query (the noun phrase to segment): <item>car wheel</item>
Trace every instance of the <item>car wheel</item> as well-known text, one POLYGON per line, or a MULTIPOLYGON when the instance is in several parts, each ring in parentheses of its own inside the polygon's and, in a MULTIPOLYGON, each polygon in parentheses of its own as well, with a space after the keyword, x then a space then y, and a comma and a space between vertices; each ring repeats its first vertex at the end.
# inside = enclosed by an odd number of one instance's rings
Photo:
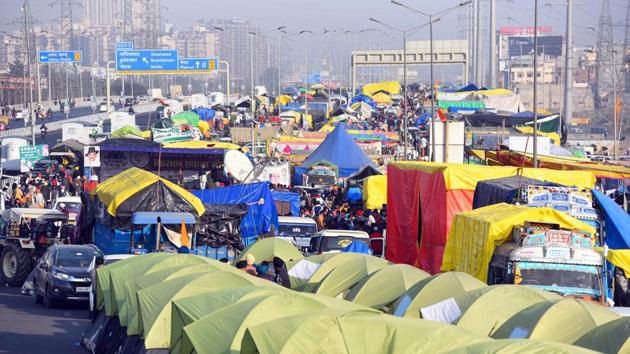
POLYGON ((50 298, 48 290, 48 287, 46 287, 46 292, 44 298, 44 302, 47 308, 51 309, 55 307, 55 305, 54 301, 50 298))

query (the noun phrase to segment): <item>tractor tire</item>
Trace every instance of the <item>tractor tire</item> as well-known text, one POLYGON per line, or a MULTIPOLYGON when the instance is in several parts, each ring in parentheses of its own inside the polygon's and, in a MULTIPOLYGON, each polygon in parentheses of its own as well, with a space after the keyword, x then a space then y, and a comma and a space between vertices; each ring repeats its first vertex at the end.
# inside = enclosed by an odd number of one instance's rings
POLYGON ((18 245, 12 243, 4 246, 4 247, 0 256, 0 276, 5 282, 11 286, 22 286, 31 271, 33 266, 29 252, 19 247, 18 245))

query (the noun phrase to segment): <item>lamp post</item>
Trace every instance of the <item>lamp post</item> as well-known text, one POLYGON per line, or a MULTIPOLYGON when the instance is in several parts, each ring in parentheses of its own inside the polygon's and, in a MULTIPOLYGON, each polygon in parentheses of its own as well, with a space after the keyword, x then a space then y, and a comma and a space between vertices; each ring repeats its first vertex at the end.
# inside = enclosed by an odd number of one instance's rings
POLYGON ((304 97, 305 105, 305 115, 303 120, 302 125, 304 125, 304 120, 306 120, 308 116, 308 35, 306 34, 312 34, 313 32, 309 30, 302 30, 298 33, 300 34, 304 34, 304 41, 305 63, 304 61, 305 67, 304 97))
POLYGON ((116 63, 113 61, 108 61, 106 64, 106 94, 107 114, 111 113, 111 102, 110 104, 111 98, 111 93, 110 72, 110 65, 116 63))
POLYGON ((374 18, 370 18, 370 21, 377 23, 389 29, 393 30, 402 34, 403 44, 403 91, 404 107, 403 122, 404 146, 403 148, 404 158, 402 159, 407 160, 408 138, 408 123, 407 110, 408 106, 407 99, 407 82, 406 84, 407 76, 407 36, 412 34, 431 24, 424 24, 405 30, 386 24, 381 21, 374 18))
MULTIPOLYGON (((280 34, 278 34, 277 38, 276 36, 277 42, 277 52, 278 50, 277 59, 278 59, 277 66, 277 77, 278 83, 277 87, 278 91, 277 90, 276 98, 278 98, 281 94, 281 74, 280 70, 281 64, 281 58, 282 58, 280 50, 280 34)), ((286 26, 281 26, 276 28, 276 30, 283 34, 287 35, 287 31, 285 30, 286 26)), ((276 101, 278 108, 278 116, 281 112, 281 106, 278 101, 277 103, 276 101)))
POLYGON ((250 80, 251 98, 250 103, 252 118, 252 122, 256 121, 255 120, 255 102, 254 81, 254 65, 253 63, 254 57, 253 53, 254 49, 254 37, 257 33, 253 31, 249 32, 250 36, 250 80))
MULTIPOLYGON (((429 22, 428 23, 430 30, 430 76, 431 84, 430 82, 431 90, 431 161, 435 162, 436 158, 435 153, 436 146, 435 137, 435 97, 434 74, 433 26, 433 23, 439 21, 441 17, 454 10, 469 5, 471 1, 462 2, 457 5, 435 13, 429 14, 406 5, 395 0, 391 0, 391 3, 395 5, 406 9, 418 15, 428 18, 429 22)), ((443 151, 447 151, 446 145, 443 151)))

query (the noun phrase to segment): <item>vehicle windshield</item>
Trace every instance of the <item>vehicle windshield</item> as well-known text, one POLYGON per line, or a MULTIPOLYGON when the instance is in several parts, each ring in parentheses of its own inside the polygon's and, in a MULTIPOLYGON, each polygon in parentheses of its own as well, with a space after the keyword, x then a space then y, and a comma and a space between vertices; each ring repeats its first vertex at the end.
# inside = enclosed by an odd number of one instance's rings
POLYGON ((564 295, 575 295, 584 294, 599 297, 601 293, 599 274, 597 266, 557 264, 537 263, 525 263, 517 263, 515 270, 515 284, 528 285, 562 293, 564 295))
POLYGON ((308 224, 286 223, 280 223, 278 231, 276 236, 287 237, 310 237, 317 232, 317 226, 314 224, 308 224))
POLYGON ((56 207, 56 209, 64 213, 78 213, 81 209, 81 203, 75 202, 59 202, 56 207))
POLYGON ((357 238, 350 236, 327 236, 322 238, 322 244, 321 251, 323 252, 338 251, 348 246, 353 242, 357 241, 362 242, 368 246, 368 239, 357 238))
POLYGON ((56 255, 54 265, 61 268, 87 268, 91 263, 94 257, 94 256, 98 256, 98 252, 91 250, 85 249, 87 250, 59 250, 56 255))

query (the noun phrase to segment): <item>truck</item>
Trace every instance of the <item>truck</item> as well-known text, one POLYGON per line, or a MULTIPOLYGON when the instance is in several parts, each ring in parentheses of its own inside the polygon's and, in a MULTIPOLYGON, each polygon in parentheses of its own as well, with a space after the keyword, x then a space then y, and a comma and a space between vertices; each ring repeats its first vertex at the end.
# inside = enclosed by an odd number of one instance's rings
POLYGON ((52 209, 20 208, 12 208, 1 212, 0 229, 0 277, 11 286, 21 286, 28 276, 37 260, 43 255, 48 247, 53 244, 63 243, 67 236, 64 232, 68 216, 60 211, 52 209))
POLYGON ((595 250, 595 235, 582 231, 560 229, 558 225, 536 222, 527 222, 521 227, 514 227, 512 234, 512 240, 496 247, 489 266, 488 279, 488 284, 510 284, 525 285, 560 294, 562 296, 579 298, 604 304, 606 300, 606 286, 607 282, 605 278, 604 260, 601 254, 595 250))
POLYGON ((154 88, 152 89, 148 89, 147 94, 152 100, 158 99, 162 99, 163 97, 162 90, 160 89, 154 88))

